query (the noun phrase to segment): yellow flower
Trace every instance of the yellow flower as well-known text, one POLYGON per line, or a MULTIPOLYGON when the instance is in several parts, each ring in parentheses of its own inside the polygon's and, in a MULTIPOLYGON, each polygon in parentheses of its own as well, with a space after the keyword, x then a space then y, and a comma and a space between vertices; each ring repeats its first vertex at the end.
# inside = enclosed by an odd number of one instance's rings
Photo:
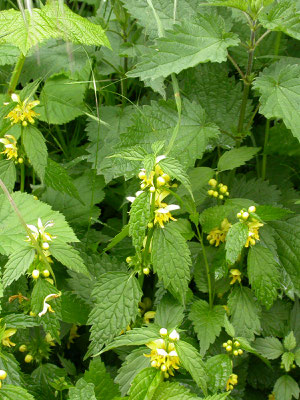
POLYGON ((273 393, 268 396, 268 400, 277 400, 275 398, 275 394, 273 393))
POLYGON ((233 390, 234 385, 237 385, 238 381, 238 376, 235 374, 231 374, 228 380, 226 385, 226 389, 227 391, 232 390, 233 390))
POLYGON ((232 269, 231 268, 230 273, 232 279, 230 283, 232 286, 237 280, 240 284, 241 280, 241 272, 237 269, 232 269))
POLYGON ((0 139, 0 143, 1 143, 4 145, 5 149, 4 151, 0 153, 0 154, 4 154, 6 155, 8 160, 12 159, 12 158, 16 159, 18 158, 18 154, 17 145, 16 147, 17 142, 14 136, 10 135, 5 135, 4 138, 0 139))
POLYGON ((255 245, 257 240, 260 240, 259 235, 259 228, 263 226, 264 224, 256 220, 252 220, 251 222, 248 222, 248 237, 245 246, 246 248, 250 246, 248 245, 255 245))
POLYGON ((23 301, 24 300, 29 301, 29 298, 26 297, 22 295, 23 294, 19 292, 17 295, 10 296, 9 299, 9 303, 13 302, 16 299, 18 299, 20 305, 23 301))
POLYGON ((77 333, 78 329, 78 326, 74 325, 76 324, 73 324, 70 330, 69 339, 68 338, 67 348, 70 349, 71 344, 73 344, 75 339, 80 337, 81 336, 77 333))
POLYGON ((151 323, 150 322, 150 320, 154 319, 156 314, 156 312, 154 311, 149 311, 145 313, 143 317, 144 318, 144 322, 147 324, 151 323))
POLYGON ((5 329, 2 339, 2 345, 10 347, 17 345, 15 343, 11 342, 10 337, 14 335, 15 334, 17 330, 15 329, 7 329, 6 331, 5 329))
POLYGON ((215 244, 216 247, 220 245, 221 242, 224 243, 226 238, 226 236, 231 226, 231 225, 226 217, 222 222, 220 228, 215 228, 209 232, 209 234, 207 237, 208 240, 211 245, 215 244))
POLYGON ((45 341, 51 346, 55 346, 55 344, 54 340, 51 335, 50 333, 47 333, 45 337, 45 341))
POLYGON ((25 99, 22 103, 19 96, 13 93, 11 97, 13 101, 17 103, 16 107, 4 118, 6 118, 10 119, 12 125, 22 121, 22 126, 27 126, 27 121, 31 123, 32 124, 34 124, 34 118, 38 116, 39 114, 32 110, 35 106, 39 105, 41 103, 37 100, 32 101, 28 102, 29 98, 25 99))
POLYGON ((155 213, 154 224, 159 223, 160 227, 163 228, 164 228, 164 223, 168 222, 170 219, 174 221, 176 221, 176 219, 172 217, 171 211, 176 210, 181 208, 177 205, 170 204, 172 205, 168 205, 165 203, 161 203, 161 205, 162 207, 156 210, 155 209, 155 213))
POLYGON ((144 355, 151 358, 151 366, 155 368, 160 369, 167 374, 167 378, 170 375, 174 376, 174 370, 179 369, 180 360, 176 351, 174 343, 168 343, 168 345, 164 339, 158 339, 154 341, 147 344, 151 351, 150 355, 144 355))

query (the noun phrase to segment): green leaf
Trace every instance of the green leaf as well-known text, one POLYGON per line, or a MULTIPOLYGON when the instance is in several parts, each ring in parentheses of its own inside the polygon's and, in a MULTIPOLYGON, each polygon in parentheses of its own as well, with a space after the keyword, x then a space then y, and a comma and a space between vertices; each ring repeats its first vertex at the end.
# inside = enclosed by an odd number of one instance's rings
POLYGON ((268 359, 272 360, 277 358, 281 356, 284 352, 284 348, 282 344, 277 338, 272 337, 268 337, 264 338, 257 338, 254 344, 255 349, 261 354, 268 359))
POLYGON ((264 70, 254 82, 254 88, 258 90, 261 96, 260 99, 260 113, 264 115, 267 119, 274 118, 282 119, 286 126, 291 130, 293 135, 300 141, 300 113, 299 109, 300 99, 300 91, 299 87, 300 77, 300 65, 289 65, 285 66, 281 63, 277 62, 264 70))
POLYGON ((150 191, 145 191, 135 198, 131 206, 130 212, 129 229, 129 234, 132 238, 133 244, 137 251, 139 251, 142 245, 145 238, 145 234, 148 223, 150 219, 150 191))
POLYGON ((41 105, 34 109, 40 114, 39 119, 50 124, 63 124, 68 122, 83 114, 85 109, 84 102, 85 85, 78 83, 67 78, 64 74, 48 78, 41 92, 40 97, 41 105))
POLYGON ((90 307, 80 298, 75 294, 71 292, 63 292, 61 298, 62 321, 73 324, 78 325, 86 325, 88 315, 90 311, 90 307))
POLYGON ((300 216, 296 216, 285 221, 275 221, 270 223, 274 230, 274 236, 276 241, 277 247, 277 252, 281 266, 285 269, 292 281, 294 285, 296 291, 300 294, 300 216))
POLYGON ((13 354, 8 353, 2 350, 1 352, 0 361, 0 369, 4 370, 7 372, 7 376, 5 380, 5 384, 20 386, 22 386, 22 375, 21 370, 19 364, 15 358, 13 354))
POLYGON ((153 400, 167 400, 165 399, 172 400, 200 400, 200 398, 195 395, 196 394, 190 392, 182 385, 181 385, 177 382, 173 382, 165 381, 160 384, 155 393, 153 397, 153 400))
POLYGON ((292 213, 290 210, 283 208, 276 207, 267 205, 261 205, 256 208, 256 210, 255 214, 259 216, 263 221, 269 221, 282 219, 288 215, 292 213))
POLYGON ((16 170, 14 162, 11 160, 0 160, 0 178, 4 183, 9 191, 12 191, 15 185, 16 177, 16 170))
POLYGON ((267 309, 271 307, 274 301, 277 297, 277 292, 281 285, 281 275, 277 266, 277 264, 272 253, 269 249, 257 244, 250 248, 248 255, 248 275, 251 286, 254 290, 257 298, 267 309))
POLYGON ((296 381, 291 377, 287 375, 283 375, 278 379, 277 380, 274 387, 274 391, 275 397, 281 400, 290 400, 294 397, 296 399, 298 399, 299 395, 299 387, 296 381))
POLYGON ((207 375, 205 366, 200 355, 196 349, 190 344, 181 340, 180 340, 175 343, 176 350, 180 360, 181 365, 189 372, 194 380, 201 389, 206 396, 207 394, 207 375))
POLYGON ((155 391, 157 387, 161 381, 161 371, 153 367, 149 367, 141 371, 134 379, 131 385, 129 393, 129 400, 151 400, 155 391))
POLYGON ((300 40, 300 14, 297 8, 296 2, 289 0, 285 0, 278 3, 273 3, 272 7, 265 12, 259 14, 259 19, 264 27, 273 31, 280 31, 296 39, 300 40))
POLYGON ((233 338, 236 336, 234 327, 229 321, 227 314, 225 314, 224 317, 224 327, 227 334, 233 338))
POLYGON ((248 161, 254 157, 260 149, 261 148, 245 147, 241 147, 239 148, 235 148, 223 153, 218 162, 218 170, 221 171, 231 170, 239 167, 243 165, 248 161))
POLYGON ((47 163, 48 154, 44 136, 42 134, 38 129, 33 126, 29 125, 24 128, 23 135, 23 142, 26 153, 34 169, 39 176, 41 180, 44 180, 45 170, 47 163))
POLYGON ((231 226, 226 237, 226 242, 225 246, 226 252, 226 259, 231 265, 235 263, 239 257, 241 252, 245 245, 248 237, 248 227, 244 222, 239 222, 231 226))
POLYGON ((205 233, 209 233, 212 229, 220 227, 223 220, 228 217, 232 209, 233 208, 227 205, 220 205, 222 206, 217 206, 206 208, 200 215, 199 221, 202 226, 202 228, 205 233))
POLYGON ((282 356, 282 362, 284 366, 286 371, 290 371, 291 368, 294 362, 295 358, 295 357, 294 353, 290 352, 285 352, 282 356))
POLYGON ((69 269, 78 273, 85 275, 89 277, 90 275, 80 256, 78 251, 71 246, 66 244, 58 244, 54 243, 50 245, 50 250, 52 255, 61 263, 69 269))
POLYGON ((226 61, 228 47, 238 45, 239 40, 235 34, 226 32, 224 20, 220 16, 204 15, 199 15, 193 20, 183 21, 181 25, 173 25, 172 30, 167 31, 164 38, 157 39, 156 44, 153 48, 150 48, 148 53, 144 57, 144 61, 137 65, 135 70, 127 74, 129 77, 139 77, 143 80, 148 79, 154 80, 160 77, 166 77, 172 73, 178 73, 187 68, 196 66, 197 64, 205 62, 221 62, 226 61))
POLYGON ((40 382, 40 387, 44 396, 45 400, 49 399, 54 400, 54 397, 52 384, 58 379, 62 378, 66 378, 67 374, 65 369, 60 368, 53 364, 45 363, 47 364, 42 364, 33 371, 30 377, 33 382, 40 382))
POLYGON ((115 385, 110 375, 106 370, 104 363, 99 358, 95 358, 90 362, 89 369, 85 371, 84 376, 85 381, 94 385, 94 390, 96 399, 99 400, 103 399, 107 400, 111 400, 115 397, 119 395, 119 391, 117 385, 115 385))
POLYGON ((155 318, 155 323, 161 327, 165 328, 171 332, 175 328, 180 325, 184 317, 184 309, 182 305, 172 296, 168 293, 164 295, 164 296, 160 302, 157 307, 155 318))
POLYGON ((295 353, 295 361, 300 368, 300 347, 295 353))
POLYGON ((116 336, 120 335, 121 331, 125 331, 127 326, 133 321, 134 322, 138 312, 138 303, 141 299, 142 293, 139 283, 135 277, 125 272, 109 272, 101 275, 94 289, 92 294, 95 299, 95 306, 89 315, 88 324, 92 325, 91 332, 91 342, 89 353, 93 354, 111 341, 116 336))
MULTIPOLYGON (((32 292, 31 301, 31 306, 33 313, 37 315, 43 308, 43 302, 47 295, 52 294, 58 294, 59 292, 53 285, 44 279, 40 278, 39 278, 35 284, 35 285, 32 292)), ((57 299, 53 299, 48 302, 51 303, 51 307, 56 311, 55 306, 52 305, 57 303, 57 299)))
POLYGON ((284 342, 283 343, 285 348, 289 351, 293 350, 296 346, 297 345, 295 337, 293 331, 292 331, 284 338, 284 342))
POLYGON ((30 394, 24 388, 11 385, 4 385, 1 389, 0 395, 0 399, 3 400, 34 400, 34 397, 30 394))
POLYGON ((20 53, 17 47, 9 44, 1 44, 0 49, 0 64, 1 66, 6 65, 11 65, 16 63, 20 53))
POLYGON ((290 325, 293 332, 296 338, 297 343, 300 343, 300 304, 299 299, 296 298, 290 315, 290 325))
POLYGON ((201 356, 204 356, 209 347, 215 340, 217 336, 219 336, 221 329, 224 325, 224 317, 225 311, 222 306, 214 306, 212 309, 207 302, 203 300, 196 300, 192 305, 191 310, 189 314, 189 318, 192 322, 200 344, 200 352, 201 356))
POLYGON ((8 286, 13 282, 21 277, 28 269, 33 261, 35 254, 35 250, 28 246, 27 248, 22 249, 17 252, 13 253, 9 258, 8 262, 6 263, 4 272, 3 277, 3 284, 4 288, 8 286))
POLYGON ((25 329, 29 327, 39 326, 40 325, 40 321, 36 318, 34 318, 28 315, 22 314, 10 314, 2 318, 2 323, 5 324, 6 328, 21 329, 25 329))
POLYGON ((259 334, 261 329, 260 322, 259 318, 261 310, 259 305, 255 300, 253 293, 249 288, 240 286, 236 286, 231 293, 228 298, 228 306, 230 310, 231 314, 231 322, 236 330, 236 334, 247 338, 253 341, 254 337, 254 334, 259 334))
POLYGON ((224 389, 229 378, 232 372, 232 363, 229 355, 225 354, 219 354, 208 359, 205 365, 208 373, 209 378, 208 382, 208 387, 211 392, 216 392, 224 389))
POLYGON ((76 386, 75 388, 70 388, 69 391, 69 400, 88 400, 86 399, 93 400, 97 400, 95 396, 94 387, 93 383, 88 383, 82 378, 77 381, 76 386))
POLYGON ((45 169, 45 173, 44 180, 45 185, 50 187, 57 191, 68 194, 70 196, 80 200, 80 196, 79 196, 77 188, 74 184, 72 179, 68 174, 65 168, 60 164, 54 161, 50 158, 48 158, 47 165, 45 169))
POLYGON ((188 285, 190 278, 190 269, 191 261, 189 248, 185 240, 182 236, 173 226, 169 224, 164 229, 157 227, 154 231, 151 256, 152 258, 154 272, 158 274, 159 279, 163 281, 165 288, 169 290, 174 297, 179 297, 182 303, 184 303, 186 294, 188 289, 188 285))
POLYGON ((169 157, 165 158, 159 162, 159 164, 163 171, 168 174, 171 178, 171 179, 175 179, 182 183, 189 193, 190 193, 191 197, 193 197, 192 188, 190 180, 182 165, 176 159, 169 157))

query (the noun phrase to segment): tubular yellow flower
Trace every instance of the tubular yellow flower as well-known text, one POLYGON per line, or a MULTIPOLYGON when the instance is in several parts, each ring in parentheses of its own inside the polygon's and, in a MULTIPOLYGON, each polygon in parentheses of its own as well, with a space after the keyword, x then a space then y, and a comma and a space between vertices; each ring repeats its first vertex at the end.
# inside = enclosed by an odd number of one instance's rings
POLYGON ((230 273, 232 279, 230 283, 232 286, 237 280, 240 284, 241 280, 241 272, 237 269, 232 269, 231 268, 230 273))
POLYGON ((9 347, 15 346, 16 344, 11 341, 10 338, 12 336, 16 333, 17 330, 15 329, 7 329, 6 331, 5 329, 2 339, 2 345, 9 347))
POLYGON ((238 376, 235 374, 231 374, 228 380, 226 385, 226 389, 227 391, 232 390, 235 385, 237 385, 238 381, 238 376))
POLYGON ((222 222, 220 228, 215 228, 211 231, 207 237, 208 240, 211 245, 219 246, 221 242, 224 243, 226 238, 226 236, 231 226, 231 225, 226 217, 222 222))
POLYGON ((74 325, 76 324, 73 324, 70 330, 69 338, 67 344, 67 348, 70 349, 71 344, 73 344, 75 339, 80 337, 81 336, 77 333, 78 329, 78 326, 74 325))
POLYGON ((277 400, 275 398, 275 394, 273 393, 272 393, 268 396, 268 400, 277 400))
POLYGON ((175 347, 174 343, 168 343, 168 345, 164 339, 158 339, 154 341, 147 344, 151 351, 150 355, 144 355, 151 358, 151 366, 155 368, 159 369, 169 375, 174 376, 174 370, 179 369, 180 360, 176 351, 175 352, 175 347))
POLYGON ((248 237, 245 246, 247 249, 249 246, 250 245, 255 245, 257 240, 260 240, 259 235, 259 228, 263 226, 264 224, 256 220, 253 220, 247 224, 248 226, 248 237))
POLYGON ((31 123, 32 125, 36 121, 33 119, 39 115, 39 114, 32 109, 41 103, 37 100, 31 101, 29 101, 29 98, 25 99, 22 103, 19 96, 13 93, 11 97, 13 101, 17 103, 16 107, 11 111, 9 113, 5 118, 10 120, 12 125, 16 124, 20 122, 21 122, 23 126, 27 126, 27 121, 31 123))
POLYGON ((2 143, 3 144, 5 148, 3 152, 0 153, 1 154, 5 154, 8 160, 13 159, 17 159, 18 157, 17 141, 13 135, 5 135, 4 138, 0 139, 0 143, 2 143))
POLYGON ((174 204, 168 205, 165 203, 161 203, 161 205, 162 207, 156 210, 155 209, 155 213, 154 224, 159 223, 160 227, 163 228, 164 228, 164 223, 169 222, 170 219, 174 221, 176 221, 176 219, 172 217, 171 211, 176 210, 181 208, 177 205, 172 205, 174 204))
POLYGON ((149 324, 151 319, 152 321, 155 317, 156 313, 156 311, 149 311, 145 313, 143 317, 144 319, 144 323, 149 324))

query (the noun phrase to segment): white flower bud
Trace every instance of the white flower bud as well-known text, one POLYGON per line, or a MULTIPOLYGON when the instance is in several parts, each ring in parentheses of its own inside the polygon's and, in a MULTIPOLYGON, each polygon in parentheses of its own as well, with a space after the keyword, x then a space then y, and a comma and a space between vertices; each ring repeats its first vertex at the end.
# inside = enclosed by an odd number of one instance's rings
POLYGON ((169 338, 169 339, 175 341, 179 340, 180 337, 177 331, 175 330, 174 330, 170 333, 169 338))
POLYGON ((166 328, 161 328, 160 331, 160 335, 162 336, 166 336, 168 333, 166 328))

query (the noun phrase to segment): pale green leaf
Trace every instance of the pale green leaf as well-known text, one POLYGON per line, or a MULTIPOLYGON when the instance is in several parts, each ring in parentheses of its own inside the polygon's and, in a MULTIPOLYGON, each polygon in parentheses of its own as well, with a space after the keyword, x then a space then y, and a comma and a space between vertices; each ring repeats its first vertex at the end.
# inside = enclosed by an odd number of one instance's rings
POLYGON ((22 381, 21 370, 18 362, 14 356, 14 355, 3 350, 1 351, 0 362, 0 369, 4 370, 7 372, 7 376, 5 380, 5 383, 11 385, 22 386, 22 381))
POLYGON ((231 314, 231 322, 236 330, 236 334, 247 338, 253 340, 254 338, 254 334, 259 334, 261 329, 260 322, 259 318, 261 310, 259 304, 255 300, 253 293, 249 288, 245 287, 236 286, 228 298, 228 306, 230 310, 231 314))
POLYGON ((224 324, 224 317, 225 311, 223 307, 218 305, 211 308, 207 302, 203 300, 197 300, 193 302, 189 316, 189 318, 192 322, 200 344, 200 354, 203 356, 209 348, 210 344, 214 343, 217 336, 219 336, 221 329, 224 324))
POLYGON ((95 396, 94 387, 93 383, 88 383, 82 378, 77 381, 76 386, 77 387, 71 388, 69 390, 69 400, 88 400, 86 399, 93 400, 97 400, 95 396))
POLYGON ((276 207, 267 205, 261 205, 256 208, 256 210, 255 214, 259 216, 263 221, 269 221, 281 219, 292 213, 290 210, 283 208, 276 207))
POLYGON ((232 338, 236 336, 234 327, 233 326, 229 321, 227 314, 225 314, 224 317, 224 328, 227 334, 232 337, 232 338))
POLYGON ((15 185, 16 177, 16 170, 14 162, 11 160, 0 160, 0 178, 4 183, 9 191, 12 191, 15 185))
POLYGON ((61 263, 69 269, 83 275, 90 276, 90 275, 80 256, 78 251, 71 246, 66 244, 57 244, 54 242, 50 244, 50 249, 51 255, 55 258, 61 263))
POLYGON ((266 69, 265 69, 254 82, 254 87, 260 92, 260 113, 269 119, 274 118, 282 119, 286 126, 291 130, 293 135, 300 141, 300 87, 300 65, 285 65, 279 62, 266 69))
POLYGON ((161 383, 157 389, 153 397, 153 400, 164 400, 168 399, 169 400, 200 400, 200 398, 195 395, 196 394, 190 392, 182 385, 181 385, 177 382, 172 382, 166 381, 162 383, 161 383))
POLYGON ((145 238, 145 234, 148 223, 150 219, 150 192, 147 190, 136 197, 131 206, 130 212, 129 227, 129 234, 132 238, 133 244, 137 251, 139 251, 142 245, 145 238))
POLYGON ((255 349, 261 354, 268 359, 272 360, 277 358, 281 356, 284 352, 284 348, 282 344, 277 338, 273 337, 268 337, 264 338, 257 338, 254 344, 255 349))
POLYGON ((279 269, 272 253, 269 249, 257 244, 255 246, 251 247, 248 256, 248 275, 251 286, 254 290, 257 298, 267 309, 271 307, 274 301, 277 297, 277 292, 281 285, 281 276, 279 269))
POLYGON ((232 372, 232 362, 228 354, 220 354, 209 358, 205 364, 209 378, 208 387, 211 392, 215 392, 223 390, 226 388, 226 384, 232 372))
POLYGON ((34 400, 34 397, 30 394, 24 388, 11 385, 4 385, 1 389, 0 395, 0 399, 3 400, 34 400))
POLYGON ((193 197, 192 188, 191 183, 189 177, 180 163, 176 159, 169 157, 165 158, 159 162, 159 164, 163 171, 168 174, 171 178, 171 179, 175 179, 182 183, 184 187, 185 187, 192 197, 193 197))
POLYGON ((294 362, 295 358, 295 354, 291 352, 285 352, 282 356, 282 362, 286 371, 290 371, 291 368, 294 362))
POLYGON ((218 170, 221 171, 231 170, 243 165, 248 161, 254 157, 260 149, 259 148, 247 147, 238 147, 240 148, 235 148, 223 153, 218 162, 218 170))
POLYGON ((179 297, 182 303, 184 303, 186 294, 188 289, 188 285, 190 278, 190 269, 191 263, 190 252, 187 243, 180 233, 169 224, 164 228, 157 227, 154 232, 153 239, 151 256, 152 258, 154 272, 158 274, 159 279, 163 281, 165 288, 169 290, 174 297, 179 297))
POLYGON ((284 342, 283 343, 285 348, 289 351, 293 350, 296 346, 297 345, 295 336, 294 335, 293 331, 292 331, 284 338, 284 342))
POLYGON ((41 132, 35 127, 29 124, 23 131, 23 142, 26 154, 34 169, 37 173, 41 180, 43 181, 45 173, 45 169, 47 165, 47 161, 48 155, 45 139, 41 132))
POLYGON ((239 222, 231 226, 226 237, 226 242, 225 246, 226 252, 226 259, 230 264, 234 264, 237 260, 240 254, 246 243, 248 236, 248 227, 244 222, 239 222))
POLYGON ((181 365, 189 372, 194 380, 197 384, 202 390, 205 395, 207 394, 207 375, 205 366, 199 353, 192 345, 186 342, 180 340, 174 343, 180 360, 181 365))
POLYGON ((143 370, 136 375, 131 385, 129 393, 129 400, 151 400, 155 391, 157 387, 161 381, 161 371, 151 367, 150 367, 143 370))
POLYGON ((95 300, 95 305, 89 316, 88 324, 92 325, 91 332, 91 344, 89 353, 94 354, 106 344, 107 344, 116 336, 120 335, 122 330, 126 331, 126 327, 132 322, 134 322, 138 312, 138 303, 141 299, 142 293, 139 283, 135 277, 125 272, 109 272, 101 275, 93 291, 93 296, 95 300))
POLYGON ((212 229, 220 227, 223 220, 228 217, 233 208, 232 206, 226 205, 219 205, 221 206, 217 206, 206 208, 200 215, 199 221, 202 226, 203 230, 205 233, 209 233, 212 229))
POLYGON ((155 316, 155 323, 161 327, 165 328, 169 331, 171 331, 178 326, 179 326, 184 318, 184 310, 183 306, 179 303, 177 299, 176 299, 167 292, 162 299, 158 304, 155 316))
POLYGON ((8 44, 1 44, 0 49, 0 65, 11 65, 16 63, 20 53, 18 48, 16 46, 8 44))
POLYGON ((295 353, 295 361, 300 368, 300 347, 295 353))
POLYGON ((139 77, 143 80, 151 78, 153 80, 162 77, 166 77, 172 73, 178 73, 187 68, 196 66, 197 64, 205 62, 221 62, 226 61, 227 55, 227 48, 238 44, 239 40, 235 34, 226 32, 224 20, 220 16, 204 15, 199 15, 193 20, 183 21, 181 25, 174 25, 172 30, 167 31, 164 38, 157 39, 156 44, 144 57, 144 61, 137 65, 135 70, 127 74, 129 77, 139 77))
MULTIPOLYGON (((57 294, 59 293, 58 289, 53 286, 50 282, 45 280, 46 279, 39 278, 35 283, 35 285, 32 292, 31 299, 31 306, 33 313, 37 315, 38 313, 42 311, 43 307, 44 300, 48 295, 53 294, 57 294)), ((57 299, 51 299, 53 300, 49 300, 49 303, 54 310, 55 311, 57 311, 54 305, 55 304, 57 304, 57 299)))
POLYGON ((300 391, 299 392, 299 387, 297 383, 292 377, 287 375, 284 375, 277 379, 277 380, 274 387, 274 393, 276 397, 277 398, 281 400, 292 400, 292 398, 298 399, 300 391))
POLYGON ((21 277, 28 269, 33 261, 35 254, 35 250, 29 246, 25 248, 18 251, 14 253, 10 256, 8 261, 5 266, 3 277, 3 284, 4 288, 8 286, 13 282, 21 277))

